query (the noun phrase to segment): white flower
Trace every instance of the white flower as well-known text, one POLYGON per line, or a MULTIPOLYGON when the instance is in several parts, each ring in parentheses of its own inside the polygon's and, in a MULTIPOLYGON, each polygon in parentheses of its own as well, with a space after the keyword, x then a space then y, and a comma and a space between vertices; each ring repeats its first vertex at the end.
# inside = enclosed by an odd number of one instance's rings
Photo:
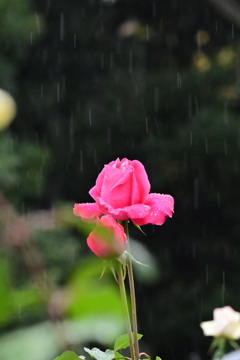
POLYGON ((210 321, 202 322, 200 325, 203 330, 205 336, 222 337, 229 339, 235 340, 240 339, 240 313, 235 311, 229 306, 226 306, 222 308, 216 308, 213 313, 214 320, 210 321))

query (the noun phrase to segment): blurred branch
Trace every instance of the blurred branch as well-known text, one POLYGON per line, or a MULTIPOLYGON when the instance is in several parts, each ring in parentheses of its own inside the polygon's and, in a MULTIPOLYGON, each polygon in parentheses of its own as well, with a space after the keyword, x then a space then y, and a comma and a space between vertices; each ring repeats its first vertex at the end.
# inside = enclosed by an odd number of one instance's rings
POLYGON ((209 0, 219 11, 224 16, 230 21, 240 28, 240 4, 238 3, 234 0, 209 0))

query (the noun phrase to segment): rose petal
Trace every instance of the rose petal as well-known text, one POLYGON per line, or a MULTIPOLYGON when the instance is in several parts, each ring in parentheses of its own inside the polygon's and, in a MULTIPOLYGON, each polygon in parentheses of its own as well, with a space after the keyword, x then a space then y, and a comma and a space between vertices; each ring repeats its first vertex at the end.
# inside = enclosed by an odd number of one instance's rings
POLYGON ((73 209, 73 213, 77 216, 81 217, 83 220, 86 219, 90 220, 95 218, 96 217, 101 215, 102 213, 97 203, 84 203, 80 204, 75 204, 73 209))
POLYGON ((131 200, 132 182, 131 178, 133 169, 130 165, 124 173, 121 169, 109 167, 105 175, 104 180, 102 186, 101 193, 100 197, 107 203, 111 206, 115 208, 122 208, 126 206, 131 206, 131 200))
POLYGON ((203 331, 205 336, 215 336, 216 334, 216 329, 215 322, 213 321, 205 321, 207 322, 203 322, 200 324, 200 328, 201 327, 203 331))
POLYGON ((233 321, 239 322, 240 320, 240 316, 239 312, 236 312, 232 307, 228 306, 223 306, 225 307, 214 309, 213 316, 214 320, 219 321, 224 321, 228 322, 233 321))
POLYGON ((225 327, 222 333, 223 336, 223 333, 225 337, 229 339, 233 339, 236 340, 240 338, 240 323, 233 322, 231 323, 225 327))
POLYGON ((100 196, 103 182, 104 180, 105 175, 109 168, 116 168, 117 166, 120 162, 119 158, 117 158, 116 161, 113 161, 108 164, 104 165, 104 167, 98 176, 96 180, 96 182, 95 186, 90 189, 89 193, 94 200, 96 201, 99 196, 100 196))
POLYGON ((132 218, 132 220, 135 224, 140 225, 150 224, 161 225, 165 222, 167 216, 172 217, 173 210, 174 204, 174 200, 172 196, 168 195, 152 193, 148 195, 147 199, 144 204, 150 206, 150 210, 148 214, 143 218, 132 218))
POLYGON ((98 201, 100 210, 105 214, 111 214, 115 220, 124 220, 131 219, 137 217, 139 218, 144 217, 149 213, 150 209, 151 208, 147 205, 143 204, 137 204, 129 206, 122 208, 115 209, 104 201, 103 199, 99 198, 98 201))
MULTIPOLYGON (((148 177, 145 169, 142 163, 137 160, 133 160, 132 163, 133 168, 134 166, 134 173, 136 177, 136 181, 138 186, 138 190, 139 192, 140 198, 138 201, 138 203, 144 203, 147 198, 148 195, 150 190, 150 185, 148 177)), ((134 198, 132 199, 133 203, 136 203, 134 198)))

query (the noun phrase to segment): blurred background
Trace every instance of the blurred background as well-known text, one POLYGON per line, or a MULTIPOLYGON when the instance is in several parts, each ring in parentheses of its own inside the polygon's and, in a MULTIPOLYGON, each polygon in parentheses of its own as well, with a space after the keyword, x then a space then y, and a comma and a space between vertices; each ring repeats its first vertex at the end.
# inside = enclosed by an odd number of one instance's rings
POLYGON ((103 264, 91 254, 86 245, 86 232, 72 212, 73 203, 92 202, 88 193, 103 165, 119 157, 139 160, 144 164, 151 184, 151 192, 171 194, 175 199, 175 215, 161 227, 144 225, 145 236, 131 225, 130 233, 134 240, 134 257, 149 264, 149 268, 135 267, 140 333, 144 334, 141 350, 167 360, 192 360, 207 359, 210 338, 204 338, 199 322, 212 319, 213 308, 228 305, 240 311, 239 213, 240 205, 240 2, 236 0, 51 0, 0 0, 0 88, 11 94, 17 105, 17 115, 10 125, 15 110, 12 102, 9 118, 0 117, 0 360, 51 360, 65 349, 71 349, 81 355, 83 346, 111 347, 115 337, 125 332, 122 320, 117 286, 108 271, 100 280, 103 264))

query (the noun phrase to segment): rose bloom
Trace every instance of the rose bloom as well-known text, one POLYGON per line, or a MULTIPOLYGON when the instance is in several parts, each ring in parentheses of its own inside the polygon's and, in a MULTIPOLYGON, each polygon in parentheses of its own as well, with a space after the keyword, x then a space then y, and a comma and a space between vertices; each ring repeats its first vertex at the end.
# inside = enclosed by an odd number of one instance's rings
POLYGON ((96 218, 96 226, 94 230, 90 234, 87 239, 87 243, 89 247, 98 257, 106 259, 115 258, 119 257, 125 250, 127 242, 127 237, 122 226, 116 222, 111 215, 105 215, 100 218, 96 218))
POLYGON ((172 217, 174 202, 173 196, 153 193, 149 194, 150 189, 150 185, 146 171, 142 163, 136 160, 131 161, 125 158, 122 161, 118 159, 107 164, 100 173, 97 178, 95 186, 88 192, 96 203, 75 204, 74 209, 74 214, 81 217, 85 221, 93 220, 98 216, 105 214, 111 214, 115 220, 124 220, 131 219, 135 224, 140 225, 150 224, 162 225, 165 221, 167 217, 172 217))
POLYGON ((200 325, 203 330, 205 336, 221 337, 229 339, 236 340, 240 338, 240 313, 235 311, 229 306, 226 306, 222 308, 216 308, 213 313, 214 320, 210 321, 202 322, 200 325))

